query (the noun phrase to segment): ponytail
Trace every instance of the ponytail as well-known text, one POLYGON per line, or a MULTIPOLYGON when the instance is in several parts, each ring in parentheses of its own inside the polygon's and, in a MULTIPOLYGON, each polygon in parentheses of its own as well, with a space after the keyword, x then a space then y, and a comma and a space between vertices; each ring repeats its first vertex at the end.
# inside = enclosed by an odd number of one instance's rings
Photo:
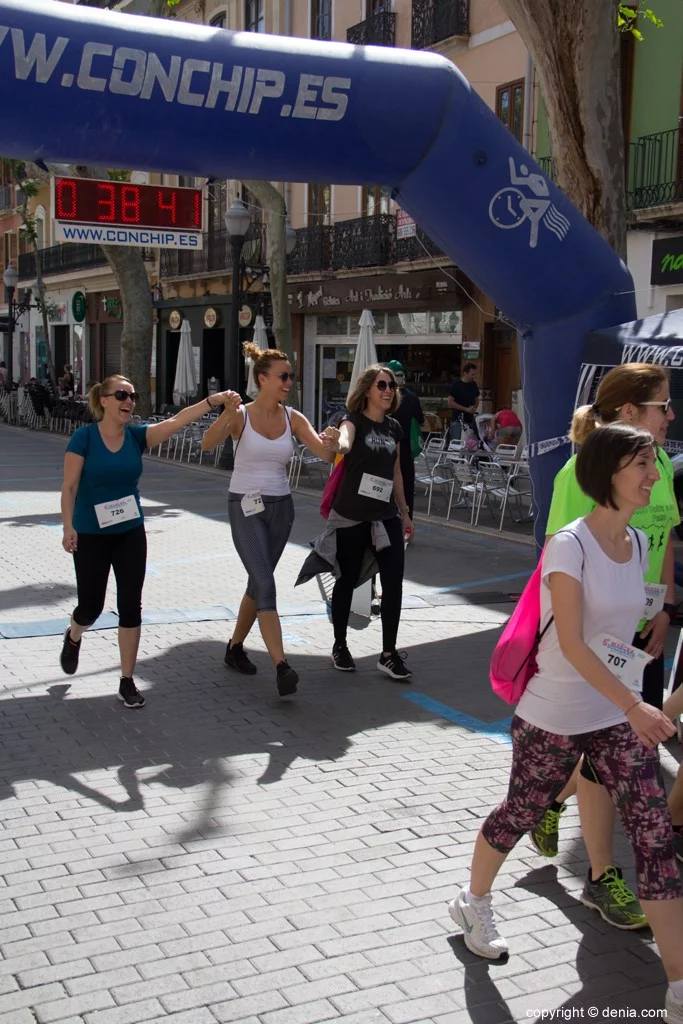
POLYGON ((570 440, 574 443, 580 445, 584 443, 587 438, 596 428, 599 424, 599 416, 596 406, 585 405, 577 409, 573 416, 570 429, 570 440))

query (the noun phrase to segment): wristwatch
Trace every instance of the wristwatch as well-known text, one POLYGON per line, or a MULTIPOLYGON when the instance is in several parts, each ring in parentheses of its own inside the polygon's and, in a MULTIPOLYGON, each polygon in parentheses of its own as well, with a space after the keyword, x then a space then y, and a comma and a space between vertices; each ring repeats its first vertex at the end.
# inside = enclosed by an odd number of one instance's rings
POLYGON ((662 610, 668 614, 671 622, 676 615, 677 611, 677 605, 673 603, 664 603, 662 610))

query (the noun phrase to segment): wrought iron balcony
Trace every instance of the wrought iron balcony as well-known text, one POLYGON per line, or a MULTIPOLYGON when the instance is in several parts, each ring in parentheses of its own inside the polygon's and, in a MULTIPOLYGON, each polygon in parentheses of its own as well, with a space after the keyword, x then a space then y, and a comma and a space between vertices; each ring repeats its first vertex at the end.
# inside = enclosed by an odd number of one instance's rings
POLYGON ((332 269, 336 270, 385 265, 394 262, 396 237, 396 217, 386 213, 337 222, 334 227, 332 269))
MULTIPOLYGON (((167 278, 229 272, 232 264, 230 238, 226 228, 205 232, 203 236, 203 250, 193 250, 161 249, 160 273, 162 278, 167 278)), ((256 267, 265 264, 266 244, 265 226, 259 223, 251 225, 242 250, 242 258, 249 265, 256 267)))
POLYGON ((551 156, 545 157, 535 157, 536 161, 542 171, 550 180, 554 180, 554 167, 553 160, 551 156))
POLYGON ((639 210, 683 202, 683 123, 677 128, 640 137, 629 145, 627 176, 627 195, 629 207, 634 210, 639 210))
MULTIPOLYGON (((107 261, 101 247, 95 244, 75 243, 64 243, 40 250, 41 265, 42 275, 47 276, 61 274, 77 270, 106 265, 107 261)), ((34 252, 28 252, 19 256, 17 269, 20 280, 36 279, 36 264, 34 252)))
POLYGON ((426 48, 452 36, 469 36, 469 0, 413 0, 412 15, 412 48, 426 48))
POLYGON ((396 262, 422 260, 433 256, 443 259, 444 255, 442 251, 421 228, 417 227, 415 236, 397 239, 396 246, 396 262))
POLYGON ((396 240, 396 219, 394 215, 382 214, 337 222, 334 226, 317 225, 297 230, 297 245, 288 259, 288 271, 289 275, 375 266, 384 266, 403 261, 411 261, 427 258, 429 254, 444 257, 440 250, 419 227, 415 238, 396 240))
POLYGON ((396 14, 386 11, 378 11, 365 20, 347 29, 347 42, 356 45, 395 46, 395 34, 396 14))
POLYGON ((287 269, 289 274, 297 274, 308 273, 331 269, 332 263, 333 228, 329 225, 312 225, 305 228, 301 228, 296 231, 297 241, 294 249, 287 259, 287 269))

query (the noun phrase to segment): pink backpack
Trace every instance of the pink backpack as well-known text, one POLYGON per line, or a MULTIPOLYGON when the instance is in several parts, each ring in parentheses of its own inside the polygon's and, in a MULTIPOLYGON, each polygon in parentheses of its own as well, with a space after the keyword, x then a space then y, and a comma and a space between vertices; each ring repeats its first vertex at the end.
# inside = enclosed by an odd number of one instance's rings
POLYGON ((320 513, 327 520, 342 482, 345 464, 343 457, 333 469, 329 476, 324 488, 320 506, 320 513))
POLYGON ((552 617, 544 629, 540 632, 540 599, 542 576, 542 557, 519 599, 514 611, 505 628, 494 650, 490 667, 490 680, 494 692, 508 703, 515 704, 519 701, 529 681, 538 672, 536 660, 539 644, 552 622, 552 617))

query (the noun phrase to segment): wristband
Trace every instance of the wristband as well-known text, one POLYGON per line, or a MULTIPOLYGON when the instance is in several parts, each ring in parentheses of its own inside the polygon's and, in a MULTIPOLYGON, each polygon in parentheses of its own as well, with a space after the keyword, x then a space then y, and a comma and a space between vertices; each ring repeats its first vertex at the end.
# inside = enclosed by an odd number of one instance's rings
POLYGON ((212 405, 208 397, 207 396, 206 401, 208 406, 210 410, 213 410, 214 407, 212 405))
POLYGON ((642 699, 637 699, 623 712, 628 718, 628 714, 637 706, 644 702, 642 699))

